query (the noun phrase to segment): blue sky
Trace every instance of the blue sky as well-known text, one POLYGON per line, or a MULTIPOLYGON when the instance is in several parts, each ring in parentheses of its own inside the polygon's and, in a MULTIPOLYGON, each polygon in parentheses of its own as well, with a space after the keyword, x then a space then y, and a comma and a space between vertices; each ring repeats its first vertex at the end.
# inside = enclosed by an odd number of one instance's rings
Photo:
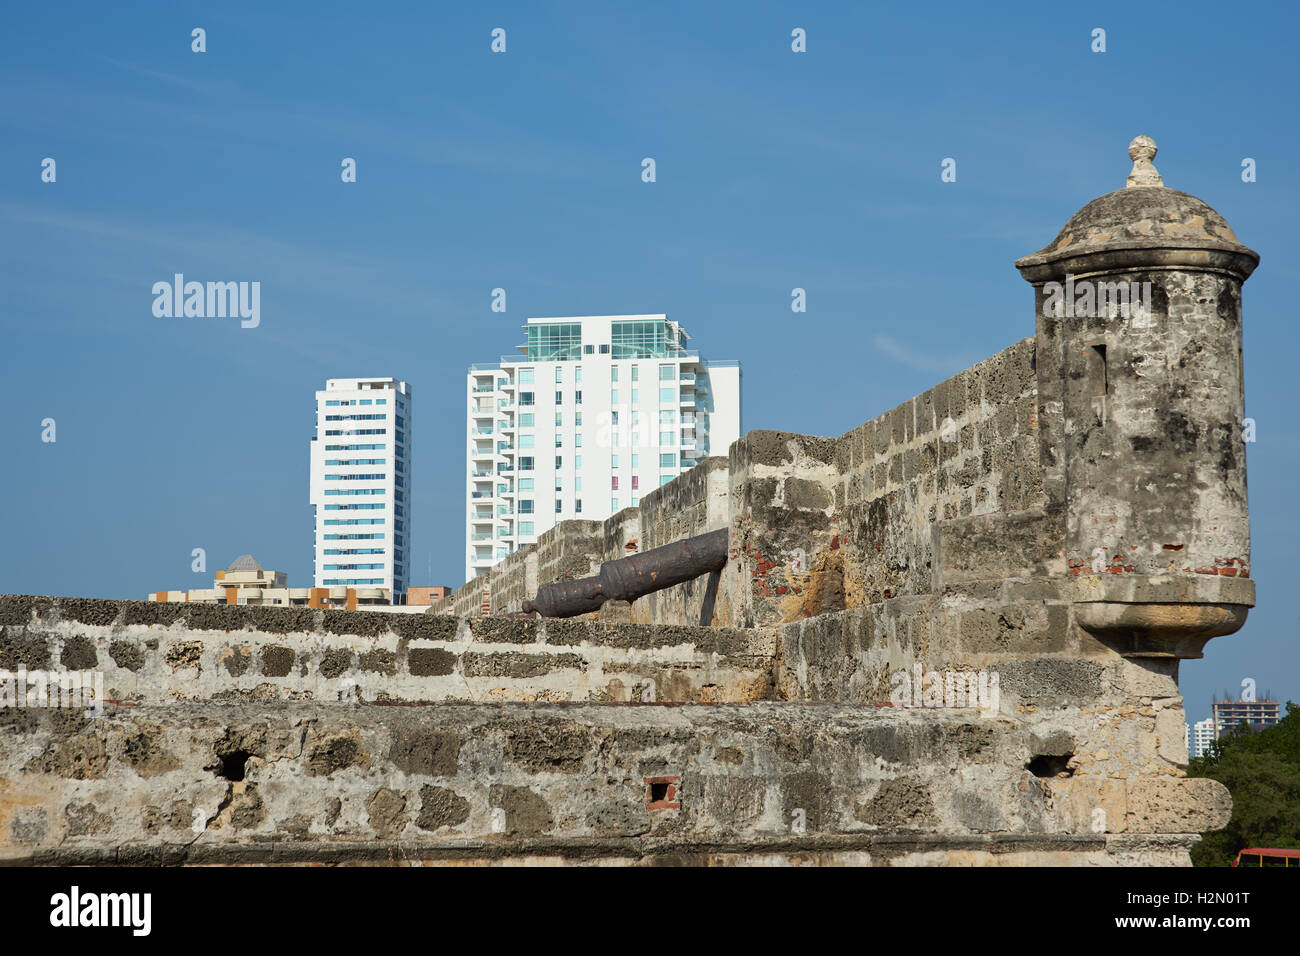
POLYGON ((1189 717, 1204 717, 1210 697, 1251 677, 1277 697, 1300 699, 1300 617, 1291 601, 1300 429, 1296 422, 1297 183, 1295 5, 1254 4, 1238 12, 1218 4, 1049 6, 819 3, 276 4, 7 5, 0 15, 0 362, 5 400, 0 420, 0 591, 139 598, 156 589, 207 586, 212 570, 248 551, 301 586, 311 579, 312 533, 306 470, 316 391, 329 376, 396 375, 413 386, 414 583, 462 583, 464 368, 513 350, 526 316, 664 312, 685 325, 706 357, 740 359, 744 369, 744 426, 838 435, 1033 331, 1032 293, 1011 262, 1044 246, 1079 206, 1124 184, 1130 138, 1153 135, 1165 184, 1204 198, 1263 259, 1244 293, 1247 412, 1259 428, 1248 458, 1258 607, 1239 634, 1210 642, 1205 660, 1182 665, 1189 717), (178 271, 196 279, 261 281, 262 324, 154 318, 150 286, 178 271), (808 313, 790 313, 790 289, 807 289, 808 313), (340 183, 341 158, 357 159, 358 183, 340 183), (957 158, 957 183, 939 182, 942 158, 957 158), (493 27, 507 29, 507 53, 488 51, 493 27), (492 288, 507 289, 508 313, 489 311, 492 288), (190 572, 192 548, 207 549, 209 572, 190 572), (790 52, 792 28, 807 30, 808 53, 790 52), (1107 29, 1107 53, 1090 52, 1092 28, 1107 29), (57 183, 40 182, 40 161, 56 158, 57 183), (1257 160, 1258 182, 1241 182, 1241 158, 1257 160), (207 53, 190 52, 193 27, 207 30, 207 53), (656 158, 658 182, 640 182, 645 156, 656 158), (57 420, 57 443, 39 441, 45 417, 57 420))

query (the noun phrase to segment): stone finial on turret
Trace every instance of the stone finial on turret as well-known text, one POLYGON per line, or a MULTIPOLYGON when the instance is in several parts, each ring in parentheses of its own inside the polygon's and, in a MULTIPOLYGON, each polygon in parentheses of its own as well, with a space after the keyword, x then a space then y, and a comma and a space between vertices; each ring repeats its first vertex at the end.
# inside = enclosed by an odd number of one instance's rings
POLYGON ((1163 187, 1163 180, 1152 162, 1157 152, 1157 146, 1154 140, 1148 136, 1140 135, 1132 140, 1128 148, 1128 155, 1133 161, 1133 167, 1126 181, 1126 188, 1139 187, 1163 187))

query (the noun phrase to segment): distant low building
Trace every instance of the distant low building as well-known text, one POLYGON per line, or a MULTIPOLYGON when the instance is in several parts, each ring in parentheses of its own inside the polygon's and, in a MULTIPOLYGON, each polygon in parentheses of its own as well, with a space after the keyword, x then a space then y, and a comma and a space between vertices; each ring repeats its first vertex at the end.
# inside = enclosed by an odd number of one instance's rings
POLYGON ((1271 700, 1248 700, 1228 701, 1213 701, 1212 708, 1212 716, 1216 740, 1234 731, 1244 722, 1248 724, 1252 733, 1279 723, 1281 716, 1279 702, 1271 700))
POLYGON ((240 555, 226 570, 217 571, 212 589, 180 590, 152 592, 146 600, 161 602, 178 602, 229 605, 330 607, 379 609, 393 606, 391 589, 380 587, 365 587, 359 588, 339 586, 302 588, 288 588, 286 573, 264 570, 251 554, 240 555))
POLYGON ((407 590, 407 606, 429 606, 448 597, 451 592, 451 588, 447 586, 432 586, 418 587, 410 586, 407 590))

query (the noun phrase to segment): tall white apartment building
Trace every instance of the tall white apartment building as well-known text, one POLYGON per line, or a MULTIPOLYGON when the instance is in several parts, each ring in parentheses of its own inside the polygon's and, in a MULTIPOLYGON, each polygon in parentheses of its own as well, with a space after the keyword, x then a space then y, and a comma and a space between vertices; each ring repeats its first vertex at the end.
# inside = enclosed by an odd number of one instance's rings
POLYGON ((316 587, 351 586, 387 588, 395 604, 404 600, 410 569, 411 472, 410 467, 411 391, 407 383, 391 378, 328 379, 324 390, 316 392, 316 428, 310 451, 310 500, 313 507, 315 527, 314 583, 316 587))
POLYGON ((471 579, 564 519, 604 520, 710 455, 724 455, 741 433, 740 369, 738 361, 703 361, 698 352, 687 348, 687 332, 663 314, 527 319, 525 343, 497 364, 471 366, 467 378, 467 457, 466 578, 471 579))
POLYGON ((1193 723, 1191 757, 1198 757, 1204 756, 1210 745, 1216 738, 1214 720, 1209 718, 1193 723))

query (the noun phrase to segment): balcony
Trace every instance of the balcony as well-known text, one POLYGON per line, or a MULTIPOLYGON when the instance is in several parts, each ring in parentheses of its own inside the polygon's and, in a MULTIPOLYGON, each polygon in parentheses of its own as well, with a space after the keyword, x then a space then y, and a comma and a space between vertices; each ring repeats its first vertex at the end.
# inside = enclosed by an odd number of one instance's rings
POLYGON ((471 498, 478 499, 491 498, 492 496, 490 492, 484 492, 476 491, 471 493, 471 498))
POLYGON ((508 432, 515 432, 515 424, 511 421, 502 421, 498 423, 498 431, 503 433, 508 432))
POLYGON ((681 439, 680 446, 683 450, 694 450, 696 447, 696 438, 693 436, 688 436, 684 435, 681 439))
POLYGON ((497 442, 497 454, 513 453, 516 445, 512 442, 502 442, 497 442))
POLYGON ((481 534, 475 534, 471 536, 471 541, 492 541, 492 534, 481 534))
POLYGON ((499 465, 496 470, 496 475, 502 475, 513 474, 514 470, 514 465, 510 463, 499 465))
POLYGON ((478 394, 495 392, 496 390, 495 386, 489 385, 485 386, 475 386, 472 390, 472 392, 478 394))
POLYGON ((494 473, 490 470, 477 469, 471 472, 471 476, 474 478, 491 478, 494 473))
POLYGON ((498 490, 498 497, 515 497, 515 490, 508 488, 502 488, 498 490))
POLYGON ((679 406, 687 406, 694 407, 695 403, 695 395, 682 392, 679 398, 679 406))
POLYGON ((696 377, 694 373, 682 372, 679 376, 679 382, 683 385, 694 385, 696 381, 696 377))

